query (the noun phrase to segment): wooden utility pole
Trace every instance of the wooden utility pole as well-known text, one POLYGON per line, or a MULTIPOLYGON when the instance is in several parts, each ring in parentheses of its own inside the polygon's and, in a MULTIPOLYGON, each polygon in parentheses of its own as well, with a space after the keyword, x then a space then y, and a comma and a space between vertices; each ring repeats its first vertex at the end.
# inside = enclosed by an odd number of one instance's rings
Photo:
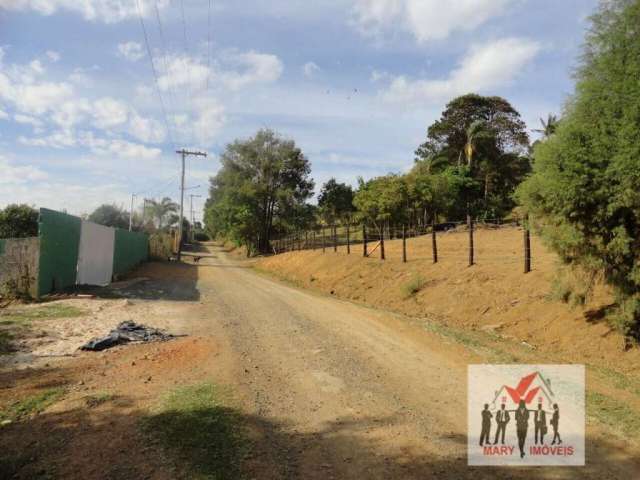
POLYGON ((385 260, 384 240, 384 223, 380 231, 380 258, 381 260, 385 260))
POLYGON ((185 174, 185 160, 188 155, 196 156, 200 156, 207 157, 207 152, 191 151, 182 149, 175 152, 181 155, 181 188, 180 211, 178 238, 178 246, 177 259, 180 260, 181 258, 182 236, 183 234, 183 222, 184 206, 185 174))
POLYGON ((191 194, 189 195, 190 199, 190 208, 191 228, 191 241, 193 244, 194 238, 194 227, 195 223, 193 205, 193 198, 199 198, 203 196, 199 194, 191 194))

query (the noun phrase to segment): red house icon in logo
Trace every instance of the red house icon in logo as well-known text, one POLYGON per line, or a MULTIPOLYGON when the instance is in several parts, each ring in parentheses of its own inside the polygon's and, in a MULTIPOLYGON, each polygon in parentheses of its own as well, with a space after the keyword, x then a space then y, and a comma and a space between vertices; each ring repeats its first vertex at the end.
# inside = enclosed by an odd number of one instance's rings
POLYGON ((541 398, 544 395, 550 403, 554 395, 551 389, 550 382, 543 377, 538 371, 537 371, 521 378, 519 382, 515 388, 507 385, 503 385, 500 390, 496 392, 496 398, 494 399, 494 403, 502 391, 506 390, 514 404, 518 404, 520 400, 524 400, 526 404, 530 404, 538 394, 541 398))

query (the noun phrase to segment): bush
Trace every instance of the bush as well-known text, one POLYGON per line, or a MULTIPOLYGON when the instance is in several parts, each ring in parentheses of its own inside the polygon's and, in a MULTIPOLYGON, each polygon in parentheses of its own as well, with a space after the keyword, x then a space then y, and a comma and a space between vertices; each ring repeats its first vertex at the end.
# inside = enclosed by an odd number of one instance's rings
POLYGON ((150 235, 149 240, 149 250, 150 258, 156 260, 168 260, 173 254, 173 238, 171 234, 167 233, 155 233, 150 235))
POLYGON ((403 284, 401 288, 403 293, 404 298, 409 298, 413 296, 419 292, 425 287, 427 282, 422 276, 417 274, 412 277, 407 283, 403 284))
POLYGON ((209 237, 206 233, 202 232, 197 232, 196 234, 195 232, 194 239, 197 241, 209 241, 210 239, 209 237))

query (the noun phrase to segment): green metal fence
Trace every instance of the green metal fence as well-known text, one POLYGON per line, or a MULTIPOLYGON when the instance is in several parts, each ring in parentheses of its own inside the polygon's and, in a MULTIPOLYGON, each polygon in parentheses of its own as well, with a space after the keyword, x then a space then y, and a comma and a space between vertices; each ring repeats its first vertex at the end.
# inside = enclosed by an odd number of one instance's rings
POLYGON ((63 289, 75 285, 76 280, 81 224, 81 219, 77 217, 47 209, 41 207, 39 221, 40 253, 38 283, 38 295, 42 296, 55 290, 63 289))
POLYGON ((147 234, 136 232, 130 232, 126 230, 116 229, 115 234, 115 242, 113 262, 113 272, 114 276, 119 276, 126 273, 139 264, 147 260, 149 251, 149 240, 147 234))

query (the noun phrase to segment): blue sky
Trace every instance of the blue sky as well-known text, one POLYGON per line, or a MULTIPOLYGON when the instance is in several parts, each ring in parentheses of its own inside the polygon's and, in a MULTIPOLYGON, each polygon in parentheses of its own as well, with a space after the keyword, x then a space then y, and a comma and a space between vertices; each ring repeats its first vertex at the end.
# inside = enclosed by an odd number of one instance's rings
POLYGON ((521 113, 530 128, 537 128, 538 118, 561 110, 563 102, 573 89, 571 74, 576 65, 588 17, 598 3, 594 0, 326 0, 315 2, 292 0, 82 0, 0 0, 0 207, 15 201, 86 214, 103 202, 128 206, 130 195, 178 198, 179 162, 174 146, 208 150, 210 157, 189 159, 186 183, 204 197, 193 202, 199 212, 207 193, 208 178, 219 168, 218 155, 234 138, 251 136, 260 127, 270 127, 295 140, 309 158, 318 187, 331 176, 353 184, 357 178, 406 171, 413 163, 413 152, 424 138, 427 126, 436 119, 449 99, 468 92, 505 96, 521 113), (140 19, 141 14, 158 79, 156 85, 140 19))

